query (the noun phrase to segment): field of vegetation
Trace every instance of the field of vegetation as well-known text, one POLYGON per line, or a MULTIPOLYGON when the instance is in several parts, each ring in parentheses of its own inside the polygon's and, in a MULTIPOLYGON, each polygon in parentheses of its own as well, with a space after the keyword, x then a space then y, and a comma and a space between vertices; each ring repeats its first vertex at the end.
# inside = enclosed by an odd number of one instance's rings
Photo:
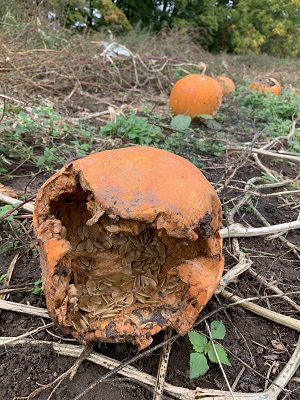
POLYGON ((238 399, 298 399, 300 394, 299 288, 300 278, 300 58, 284 58, 263 54, 208 53, 194 41, 193 32, 183 28, 163 29, 156 33, 133 29, 112 39, 106 31, 79 33, 64 29, 55 21, 33 17, 26 23, 19 23, 13 15, 6 14, 0 34, 0 291, 0 399, 116 399, 238 399), (160 332, 148 349, 138 352, 136 346, 125 344, 95 344, 93 352, 80 358, 82 347, 75 339, 62 333, 49 319, 41 286, 40 262, 32 226, 32 211, 36 193, 47 178, 71 161, 91 153, 129 146, 150 146, 164 149, 190 160, 214 186, 222 203, 225 270, 220 286, 200 315, 189 335, 167 339, 160 332), (190 121, 175 119, 169 107, 169 95, 176 81, 191 73, 198 73, 198 62, 205 62, 209 76, 227 75, 235 82, 235 91, 224 97, 215 118, 204 117, 190 121), (169 351, 170 341, 172 345, 163 393, 153 394, 161 353, 169 351), (251 82, 272 77, 281 83, 281 96, 249 90, 251 82), (212 355, 212 346, 217 346, 219 356, 212 355), (113 370, 120 363, 120 371, 113 370))

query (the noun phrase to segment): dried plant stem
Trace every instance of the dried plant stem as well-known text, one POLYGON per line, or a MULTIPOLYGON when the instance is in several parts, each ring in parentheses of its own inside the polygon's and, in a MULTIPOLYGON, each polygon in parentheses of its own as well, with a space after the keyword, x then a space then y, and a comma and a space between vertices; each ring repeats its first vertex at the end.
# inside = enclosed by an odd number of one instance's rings
POLYGON ((16 288, 17 287, 12 288, 2 289, 0 289, 0 295, 8 294, 13 293, 30 292, 31 292, 32 288, 32 285, 31 287, 27 286, 23 286, 16 288))
POLYGON ((216 349, 215 343, 211 333, 211 331, 207 322, 206 320, 205 322, 206 328, 209 334, 209 337, 217 359, 218 361, 219 366, 221 370, 226 383, 233 400, 236 399, 227 377, 222 364, 219 357, 218 353, 216 349))
MULTIPOLYGON (((16 254, 12 260, 8 268, 7 273, 3 281, 3 286, 6 287, 9 285, 13 272, 15 265, 19 256, 19 254, 16 254)), ((2 293, 1 295, 0 293, 0 300, 5 300, 7 295, 7 294, 2 293)))
POLYGON ((274 174, 274 171, 272 171, 263 164, 256 153, 253 153, 252 156, 254 159, 257 165, 269 176, 276 181, 278 181, 278 176, 277 178, 274 174))
MULTIPOLYGON (((9 211, 11 212, 14 211, 16 209, 20 208, 20 207, 29 212, 33 212, 34 208, 34 205, 29 203, 27 203, 35 198, 35 195, 26 200, 22 201, 19 200, 2 194, 0 192, 0 201, 7 204, 13 205, 17 203, 19 204, 13 209, 9 211)), ((5 213, 5 215, 1 217, 1 219, 5 218, 7 216, 5 213)))
POLYGON ((48 313, 46 309, 18 303, 4 300, 0 300, 0 309, 3 309, 8 311, 12 311, 24 313, 39 316, 43 318, 50 318, 48 313))
MULTIPOLYGON (((279 241, 280 240, 288 246, 294 253, 298 258, 299 260, 300 258, 300 248, 295 245, 282 236, 278 236, 279 241)), ((259 212, 253 204, 251 201, 251 204, 250 204, 256 216, 262 223, 264 225, 267 227, 269 227, 271 226, 264 216, 259 212)), ((279 231, 280 233, 284 233, 285 232, 279 231)), ((298 222, 300 222, 299 219, 298 222)))
POLYGON ((286 300, 293 308, 299 312, 300 312, 300 305, 299 305, 294 301, 292 299, 285 295, 285 293, 276 286, 269 282, 263 277, 256 272, 251 268, 248 269, 248 270, 250 274, 263 284, 265 286, 274 292, 283 296, 281 297, 286 300))
POLYGON ((51 323, 41 326, 35 329, 25 333, 16 337, 6 338, 3 340, 2 341, 0 337, 0 347, 3 346, 8 346, 12 344, 12 343, 17 344, 19 344, 21 340, 29 336, 31 336, 43 330, 47 330, 47 328, 54 326, 54 323, 52 321, 51 323))
MULTIPOLYGON (((161 354, 160 359, 158 371, 155 385, 154 392, 153 400, 162 400, 163 398, 163 394, 168 364, 172 346, 173 342, 169 342, 169 343, 163 346, 161 350, 161 354)), ((164 336, 164 340, 168 339, 172 337, 172 332, 169 328, 165 332, 164 336)))
POLYGON ((294 318, 289 317, 267 309, 252 303, 248 301, 253 299, 244 299, 225 290, 223 290, 220 294, 222 297, 237 305, 238 305, 256 314, 272 321, 288 327, 295 330, 300 331, 300 321, 294 318))
POLYGON ((238 223, 232 224, 226 228, 221 229, 220 232, 221 237, 225 238, 230 237, 248 237, 268 235, 286 231, 294 229, 300 229, 300 220, 296 220, 291 222, 257 228, 249 227, 245 227, 238 223))
MULTIPOLYGON (((252 148, 252 153, 255 153, 271 157, 276 158, 278 158, 290 161, 296 163, 300 163, 300 156, 291 155, 287 154, 279 153, 280 152, 271 151, 260 149, 252 148)), ((237 147, 230 148, 230 150, 237 151, 245 151, 246 148, 241 146, 237 146, 237 147)))

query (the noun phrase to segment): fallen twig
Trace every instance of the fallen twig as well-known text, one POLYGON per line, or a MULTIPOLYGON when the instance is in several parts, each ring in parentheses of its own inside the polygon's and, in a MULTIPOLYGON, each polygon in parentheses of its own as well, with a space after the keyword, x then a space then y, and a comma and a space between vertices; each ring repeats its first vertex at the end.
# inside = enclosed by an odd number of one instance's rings
POLYGON ((291 222, 273 225, 271 226, 255 228, 251 227, 245 227, 239 223, 235 223, 230 225, 226 228, 221 229, 220 232, 221 237, 225 238, 230 237, 248 237, 268 235, 280 232, 285 232, 289 230, 296 229, 300 229, 300 220, 296 220, 291 222))
POLYGON ((0 220, 4 219, 15 211, 20 208, 22 208, 27 211, 32 212, 33 212, 34 208, 34 206, 35 205, 28 203, 36 197, 36 195, 34 195, 27 199, 22 201, 2 194, 0 194, 0 202, 1 202, 12 205, 18 204, 8 212, 0 217, 0 220))
POLYGON ((250 274, 263 284, 263 285, 267 287, 274 292, 283 296, 281 297, 288 302, 293 308, 299 312, 300 312, 300 305, 299 305, 289 297, 285 295, 285 293, 276 286, 268 281, 251 268, 248 269, 248 270, 250 274))
POLYGON ((18 303, 5 300, 0 300, 0 309, 3 309, 8 311, 12 311, 24 313, 39 316, 43 318, 50 318, 48 313, 46 309, 18 303))
POLYGON ((219 294, 223 297, 236 305, 238 305, 256 314, 272 321, 288 327, 295 330, 300 331, 300 320, 286 316, 257 305, 250 302, 251 298, 249 299, 244 299, 225 290, 224 290, 219 294))

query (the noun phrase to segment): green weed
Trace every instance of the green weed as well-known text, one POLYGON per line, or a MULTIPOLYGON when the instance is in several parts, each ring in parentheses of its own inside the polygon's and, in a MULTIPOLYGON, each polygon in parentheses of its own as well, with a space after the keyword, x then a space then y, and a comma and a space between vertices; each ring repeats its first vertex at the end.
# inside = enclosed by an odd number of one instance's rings
MULTIPOLYGON (((5 205, 0 207, 0 218, 6 214, 7 213, 15 207, 11 205, 5 205)), ((19 211, 15 210, 3 219, 5 221, 9 221, 13 222, 14 220, 14 216, 18 214, 18 212, 19 211)))
POLYGON ((108 123, 100 129, 100 134, 104 136, 111 136, 115 138, 122 138, 127 139, 128 142, 141 145, 156 146, 162 143, 164 136, 161 130, 161 128, 150 123, 146 117, 138 116, 132 111, 129 115, 125 116, 121 115, 117 116, 116 120, 108 123))
POLYGON ((214 342, 214 340, 219 339, 224 339, 226 332, 225 327, 222 321, 213 321, 210 325, 212 340, 208 340, 205 335, 202 334, 195 331, 188 332, 189 339, 193 347, 193 349, 190 355, 190 379, 193 379, 203 375, 209 370, 209 366, 208 361, 215 363, 220 362, 225 365, 231 366, 226 351, 219 344, 214 342))
POLYGON ((97 132, 97 128, 92 126, 90 127, 81 123, 77 124, 67 123, 65 118, 54 109, 52 105, 48 105, 38 104, 44 100, 42 99, 38 101, 33 98, 31 106, 17 107, 12 104, 8 103, 4 106, 0 107, 0 113, 4 114, 0 125, 0 172, 4 173, 15 164, 29 164, 38 168, 53 171, 61 166, 71 157, 84 156, 91 150, 95 136, 97 132))
POLYGON ((39 279, 34 282, 34 286, 31 291, 32 293, 32 294, 36 295, 43 296, 42 285, 42 279, 39 279))

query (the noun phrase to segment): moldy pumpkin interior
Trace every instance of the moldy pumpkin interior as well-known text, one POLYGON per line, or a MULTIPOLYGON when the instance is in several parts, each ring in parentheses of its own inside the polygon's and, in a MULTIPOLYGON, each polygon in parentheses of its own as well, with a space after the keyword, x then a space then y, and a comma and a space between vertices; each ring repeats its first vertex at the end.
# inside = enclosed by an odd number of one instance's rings
POLYGON ((95 340, 109 342, 132 342, 143 348, 152 342, 151 336, 170 325, 183 335, 187 332, 219 283, 223 269, 222 242, 218 232, 221 221, 221 209, 219 200, 213 188, 198 169, 183 158, 159 149, 144 147, 135 147, 101 152, 76 161, 59 171, 44 184, 37 196, 34 214, 34 226, 38 241, 41 259, 43 287, 50 316, 67 332, 82 341, 95 340))

